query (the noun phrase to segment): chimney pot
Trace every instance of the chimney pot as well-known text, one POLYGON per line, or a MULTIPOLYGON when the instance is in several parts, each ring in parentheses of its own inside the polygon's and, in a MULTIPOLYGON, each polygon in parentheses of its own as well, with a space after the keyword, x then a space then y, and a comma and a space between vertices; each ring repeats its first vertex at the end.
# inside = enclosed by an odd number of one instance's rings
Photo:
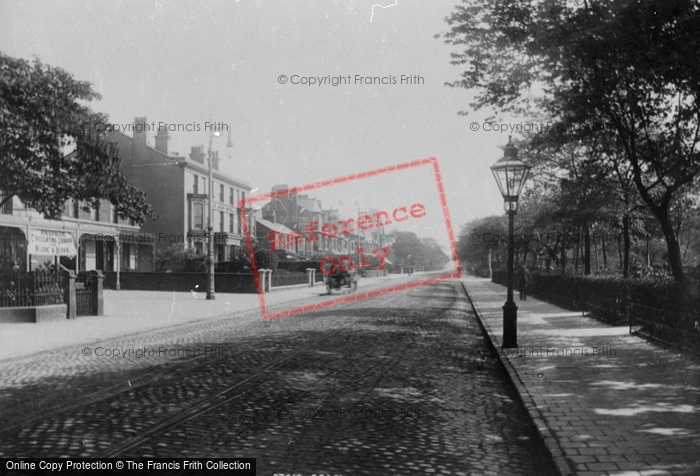
POLYGON ((192 146, 192 150, 190 155, 190 159, 199 163, 204 164, 204 159, 207 155, 201 150, 203 150, 203 146, 192 146))
POLYGON ((168 131, 165 127, 160 127, 155 138, 155 148, 163 153, 168 154, 168 145, 170 138, 168 131))
POLYGON ((147 143, 147 132, 148 126, 146 117, 136 117, 134 123, 133 141, 135 145, 145 147, 147 143))

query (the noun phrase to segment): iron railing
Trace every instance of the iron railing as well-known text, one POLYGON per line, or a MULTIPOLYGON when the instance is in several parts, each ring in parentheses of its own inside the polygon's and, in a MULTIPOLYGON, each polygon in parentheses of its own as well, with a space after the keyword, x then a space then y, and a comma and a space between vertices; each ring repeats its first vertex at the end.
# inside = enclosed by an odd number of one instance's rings
POLYGON ((274 287, 292 285, 303 284, 307 284, 309 279, 307 274, 303 273, 294 273, 282 274, 276 275, 273 271, 272 276, 272 286, 274 287))
POLYGON ((76 317, 85 316, 90 316, 94 315, 94 302, 95 295, 93 291, 94 281, 96 278, 86 273, 82 272, 76 277, 75 285, 76 301, 76 317))
POLYGON ((64 303, 64 279, 59 271, 43 271, 21 272, 14 271, 0 274, 0 307, 33 307, 64 303))
POLYGON ((629 323, 630 333, 670 346, 682 349, 700 355, 700 316, 675 312, 634 303, 629 303, 629 323))

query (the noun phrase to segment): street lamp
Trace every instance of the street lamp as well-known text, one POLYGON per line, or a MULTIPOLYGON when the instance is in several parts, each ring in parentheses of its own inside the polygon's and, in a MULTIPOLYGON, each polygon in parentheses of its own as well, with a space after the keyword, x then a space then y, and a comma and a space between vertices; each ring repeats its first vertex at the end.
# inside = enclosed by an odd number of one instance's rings
MULTIPOLYGON (((207 239, 208 243, 207 260, 207 285, 206 300, 215 300, 215 274, 214 251, 214 244, 213 203, 213 190, 214 186, 213 177, 213 152, 212 148, 213 138, 221 135, 220 127, 215 127, 210 132, 208 154, 208 179, 209 183, 208 196, 208 234, 207 239)), ((231 141, 230 128, 229 131, 228 147, 232 146, 231 141)))
POLYGON ((503 307, 503 333, 502 348, 517 348, 517 307, 513 299, 513 275, 514 247, 513 224, 517 208, 519 196, 529 173, 530 168, 517 158, 518 149, 513 145, 509 135, 509 140, 504 149, 504 155, 491 169, 504 200, 504 207, 509 219, 508 269, 507 292, 507 299, 503 307))

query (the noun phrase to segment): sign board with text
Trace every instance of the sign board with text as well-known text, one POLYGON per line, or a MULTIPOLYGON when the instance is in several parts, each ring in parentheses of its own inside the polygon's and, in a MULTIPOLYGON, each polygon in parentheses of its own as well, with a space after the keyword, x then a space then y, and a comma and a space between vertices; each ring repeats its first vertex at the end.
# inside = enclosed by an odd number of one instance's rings
POLYGON ((74 236, 70 232, 39 229, 30 229, 28 240, 28 254, 62 256, 75 256, 77 253, 77 249, 74 236))

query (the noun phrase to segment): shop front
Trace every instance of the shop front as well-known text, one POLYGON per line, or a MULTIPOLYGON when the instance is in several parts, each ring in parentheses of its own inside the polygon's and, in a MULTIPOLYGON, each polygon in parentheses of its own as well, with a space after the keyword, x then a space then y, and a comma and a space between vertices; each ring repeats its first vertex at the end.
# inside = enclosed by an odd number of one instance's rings
POLYGON ((13 270, 18 271, 27 271, 27 240, 24 232, 18 227, 4 226, 0 226, 0 273, 13 270))
POLYGON ((80 252, 79 271, 100 270, 105 272, 112 271, 154 271, 155 263, 154 255, 155 245, 155 239, 153 234, 122 230, 117 234, 83 233, 80 238, 80 252))

